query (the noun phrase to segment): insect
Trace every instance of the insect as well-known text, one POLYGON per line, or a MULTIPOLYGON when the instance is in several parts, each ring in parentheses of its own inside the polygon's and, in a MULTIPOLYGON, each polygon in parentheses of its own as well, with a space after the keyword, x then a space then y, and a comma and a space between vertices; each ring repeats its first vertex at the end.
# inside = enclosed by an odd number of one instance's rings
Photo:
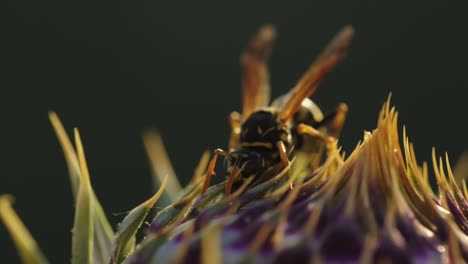
POLYGON ((205 180, 202 190, 202 195, 206 192, 214 172, 218 157, 223 156, 226 161, 226 169, 228 176, 225 186, 225 195, 231 194, 233 184, 238 177, 246 178, 252 175, 258 175, 274 165, 280 163, 287 167, 290 163, 289 155, 294 149, 304 150, 310 147, 305 141, 309 138, 323 142, 328 146, 335 140, 343 124, 347 109, 346 104, 340 104, 333 113, 325 117, 320 110, 309 98, 314 92, 325 75, 333 69, 336 64, 344 58, 350 45, 354 31, 351 26, 344 27, 331 41, 291 90, 286 94, 275 100, 269 105, 270 91, 267 62, 273 41, 275 37, 275 32, 272 26, 268 25, 261 28, 251 40, 241 57, 241 61, 243 73, 242 82, 243 97, 242 114, 233 111, 230 116, 231 134, 229 142, 229 152, 219 148, 215 150, 207 169, 205 180), (327 125, 329 129, 325 134, 317 128, 327 125))

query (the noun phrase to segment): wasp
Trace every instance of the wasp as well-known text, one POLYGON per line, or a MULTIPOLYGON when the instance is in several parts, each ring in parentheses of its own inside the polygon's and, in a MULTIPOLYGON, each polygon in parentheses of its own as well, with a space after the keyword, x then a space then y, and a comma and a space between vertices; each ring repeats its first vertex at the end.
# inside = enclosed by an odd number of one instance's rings
POLYGON ((275 29, 270 25, 265 25, 252 38, 241 56, 242 74, 242 114, 235 112, 230 113, 231 136, 229 142, 229 152, 218 148, 214 152, 208 166, 202 191, 203 195, 209 186, 219 156, 224 156, 228 176, 225 186, 225 195, 231 194, 233 184, 238 177, 245 178, 254 175, 260 175, 273 165, 280 163, 288 167, 290 163, 289 156, 294 150, 306 150, 310 144, 304 143, 309 139, 314 139, 329 145, 336 140, 344 121, 347 110, 346 104, 340 104, 334 112, 324 117, 317 105, 309 98, 315 91, 326 74, 332 70, 345 56, 352 40, 354 29, 348 25, 338 32, 290 91, 269 104, 270 96, 269 74, 267 67, 267 62, 275 35, 275 29), (325 132, 318 129, 326 125, 329 129, 325 132))

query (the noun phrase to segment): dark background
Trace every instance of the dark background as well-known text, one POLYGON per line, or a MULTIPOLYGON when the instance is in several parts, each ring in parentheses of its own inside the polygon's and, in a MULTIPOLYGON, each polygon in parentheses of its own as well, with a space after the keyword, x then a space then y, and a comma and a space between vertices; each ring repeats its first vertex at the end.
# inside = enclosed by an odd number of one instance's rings
MULTIPOLYGON (((449 150, 453 162, 467 147, 466 104, 468 45, 466 7, 453 1, 309 1, 291 3, 264 1, 230 4, 194 1, 168 3, 159 1, 40 1, 24 0, 11 3, 1 11, 1 49, 0 106, 1 127, 0 148, 1 168, 0 193, 12 193, 16 196, 15 209, 38 241, 44 252, 53 263, 69 263, 73 204, 64 158, 47 117, 48 110, 56 110, 70 133, 78 125, 82 134, 94 188, 114 225, 123 218, 121 214, 152 195, 150 173, 141 138, 142 130, 154 126, 161 131, 179 177, 189 178, 203 150, 226 146, 229 133, 227 117, 231 110, 240 110, 240 78, 239 55, 250 35, 263 23, 274 23, 278 30, 278 37, 270 63, 273 97, 285 93, 296 81, 334 33, 347 23, 356 27, 355 40, 348 57, 325 80, 312 99, 326 111, 342 101, 348 103, 350 110, 342 136, 344 149, 349 153, 361 137, 363 130, 374 129, 378 112, 389 93, 393 92, 392 102, 400 112, 400 125, 406 124, 409 136, 414 141, 419 160, 430 160, 431 147, 436 146, 439 154, 449 150)), ((0 259, 2 263, 16 263, 18 258, 4 227, 0 224, 0 259)))

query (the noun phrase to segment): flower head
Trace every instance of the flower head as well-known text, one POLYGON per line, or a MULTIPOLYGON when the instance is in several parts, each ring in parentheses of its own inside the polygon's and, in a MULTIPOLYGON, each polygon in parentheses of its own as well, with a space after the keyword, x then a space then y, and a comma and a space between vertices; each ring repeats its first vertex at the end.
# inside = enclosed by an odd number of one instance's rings
POLYGON ((175 260, 190 263, 216 257, 221 258, 226 263, 237 263, 248 260, 258 263, 281 263, 294 260, 299 263, 321 262, 328 263, 378 263, 383 261, 410 263, 441 263, 448 260, 454 262, 465 261, 467 245, 466 234, 466 196, 456 184, 447 158, 446 166, 447 175, 441 160, 440 165, 434 160, 440 195, 436 196, 429 185, 427 168, 417 165, 412 145, 404 135, 402 148, 397 128, 397 113, 387 101, 382 110, 376 128, 373 132, 365 132, 364 139, 347 158, 343 158, 336 146, 329 150, 328 156, 323 165, 306 177, 287 176, 287 169, 272 168, 267 178, 249 179, 237 188, 236 192, 229 196, 223 194, 223 183, 211 187, 206 195, 198 196, 201 182, 194 180, 185 190, 187 194, 178 202, 159 212, 152 222, 146 240, 128 259, 129 263, 147 263, 157 259, 169 263, 175 260), (291 177, 293 189, 289 187, 291 177))

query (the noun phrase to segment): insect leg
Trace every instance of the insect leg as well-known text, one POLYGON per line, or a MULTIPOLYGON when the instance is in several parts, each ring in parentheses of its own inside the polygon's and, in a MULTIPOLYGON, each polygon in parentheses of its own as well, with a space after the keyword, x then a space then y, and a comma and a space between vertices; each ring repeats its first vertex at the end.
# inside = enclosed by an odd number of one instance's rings
POLYGON ((230 154, 227 152, 221 149, 216 149, 209 164, 206 174, 204 184, 201 193, 202 196, 205 193, 209 186, 211 179, 213 175, 216 164, 217 159, 219 155, 221 155, 225 157, 230 159, 232 158, 230 154))
POLYGON ((231 113, 229 117, 231 129, 231 134, 229 142, 229 150, 233 150, 238 148, 241 130, 241 116, 237 111, 236 113, 235 111, 231 113))
POLYGON ((327 133, 328 135, 337 139, 338 138, 345 121, 348 108, 346 104, 345 103, 341 103, 337 108, 335 113, 336 113, 332 121, 332 123, 327 133))
POLYGON ((282 141, 278 141, 276 144, 280 157, 281 162, 286 166, 288 166, 290 163, 287 153, 286 148, 283 142, 282 141))
POLYGON ((303 135, 301 134, 306 134, 310 136, 318 139, 322 141, 326 144, 327 147, 330 147, 335 140, 335 138, 325 135, 313 127, 305 124, 299 124, 297 128, 297 130, 298 134, 303 135))
MULTIPOLYGON (((276 144, 280 157, 280 159, 284 166, 289 166, 290 164, 290 163, 285 145, 284 146, 284 142, 280 141, 279 140, 276 144)), ((289 170, 288 173, 288 177, 289 181, 290 189, 293 189, 293 184, 291 180, 291 174, 289 170)))
POLYGON ((236 177, 237 178, 238 174, 239 175, 241 169, 240 168, 238 165, 234 165, 232 169, 230 174, 226 182, 225 187, 225 194, 226 196, 231 194, 232 186, 236 177))
POLYGON ((344 103, 341 103, 337 106, 336 110, 329 114, 325 116, 325 117, 321 122, 314 126, 318 127, 322 127, 323 126, 327 128, 327 134, 328 136, 336 139, 338 138, 345 121, 348 110, 348 106, 344 103))

